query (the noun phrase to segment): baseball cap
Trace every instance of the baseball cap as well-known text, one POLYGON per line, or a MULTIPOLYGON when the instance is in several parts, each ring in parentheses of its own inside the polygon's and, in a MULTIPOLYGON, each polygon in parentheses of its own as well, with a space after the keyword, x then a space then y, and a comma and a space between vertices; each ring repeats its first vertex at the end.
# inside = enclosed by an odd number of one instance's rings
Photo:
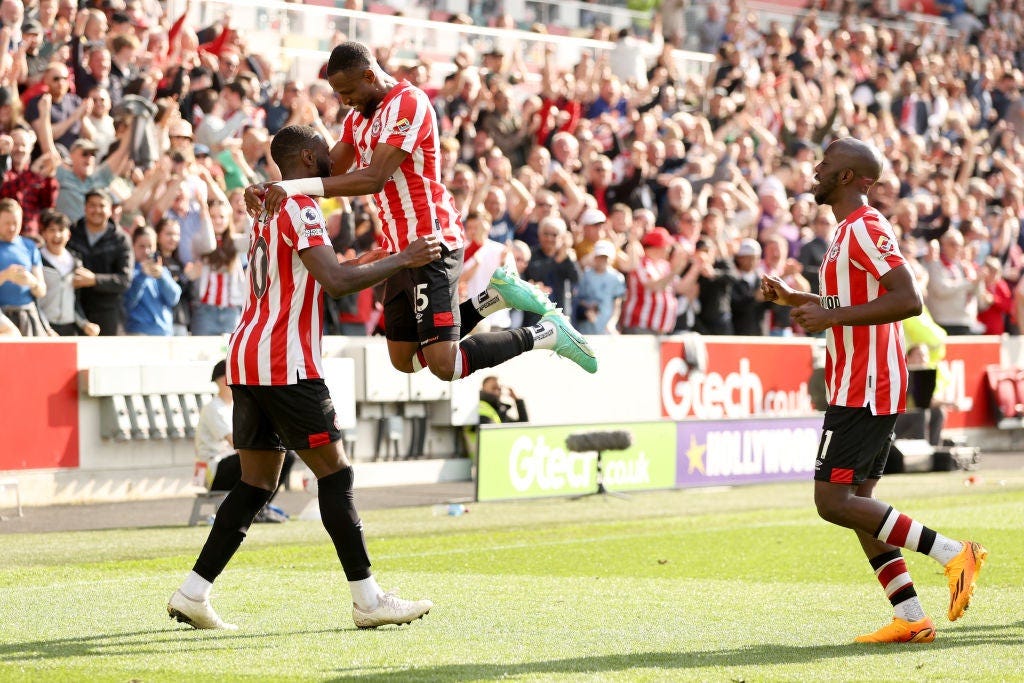
POLYGON ((171 125, 168 132, 168 137, 182 137, 192 139, 194 139, 192 126, 188 121, 182 120, 178 120, 171 125))
POLYGON ((749 238, 745 238, 741 242, 735 256, 760 256, 762 252, 762 249, 760 245, 755 239, 749 238))
POLYGON ((600 224, 606 222, 607 216, 600 210, 592 208, 587 208, 581 215, 578 222, 580 226, 600 224))
POLYGON ((669 232, 663 227, 655 227, 641 238, 641 245, 644 247, 666 247, 671 245, 674 241, 669 232))
POLYGON ((205 156, 210 156, 211 152, 210 148, 208 146, 198 143, 194 145, 193 151, 196 157, 205 156))
POLYGON ((596 256, 604 256, 612 259, 616 253, 616 248, 609 240, 600 240, 595 243, 592 253, 596 256))
POLYGON ((84 138, 77 138, 72 144, 70 148, 70 152, 77 150, 96 152, 98 151, 98 146, 91 140, 84 138))
POLYGON ((211 377, 211 381, 214 381, 221 377, 226 377, 226 360, 220 360, 214 365, 211 377))

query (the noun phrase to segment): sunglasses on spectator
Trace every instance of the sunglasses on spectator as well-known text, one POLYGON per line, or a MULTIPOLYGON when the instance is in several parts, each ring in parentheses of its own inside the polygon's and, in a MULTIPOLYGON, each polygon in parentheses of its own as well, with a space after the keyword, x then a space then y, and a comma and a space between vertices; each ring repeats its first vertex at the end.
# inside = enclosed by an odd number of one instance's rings
POLYGON ((67 81, 69 80, 69 76, 67 75, 55 75, 49 79, 53 82, 67 81))

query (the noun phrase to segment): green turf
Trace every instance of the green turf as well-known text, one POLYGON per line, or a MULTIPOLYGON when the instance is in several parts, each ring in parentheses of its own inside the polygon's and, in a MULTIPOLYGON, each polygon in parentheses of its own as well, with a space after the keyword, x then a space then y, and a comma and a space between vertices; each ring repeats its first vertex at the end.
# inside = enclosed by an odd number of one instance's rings
POLYGON ((372 511, 363 516, 378 579, 407 596, 428 596, 437 603, 429 616, 410 626, 358 632, 351 623, 347 586, 322 527, 309 521, 257 527, 215 588, 215 605, 223 617, 241 626, 235 633, 197 632, 169 621, 163 605, 190 567, 208 529, 174 528, 0 536, 0 680, 48 681, 379 680, 471 681, 505 679, 531 681, 1024 680, 1024 530, 1024 472, 986 472, 981 485, 964 487, 962 473, 887 477, 878 494, 924 523, 950 535, 982 540, 992 553, 969 613, 953 625, 945 620, 947 592, 940 566, 912 552, 907 559, 923 602, 940 629, 932 645, 868 646, 851 644, 854 635, 877 628, 890 618, 890 609, 851 533, 821 522, 814 514, 809 483, 638 494, 626 501, 600 498, 472 505, 463 517, 434 517, 427 508, 372 511))

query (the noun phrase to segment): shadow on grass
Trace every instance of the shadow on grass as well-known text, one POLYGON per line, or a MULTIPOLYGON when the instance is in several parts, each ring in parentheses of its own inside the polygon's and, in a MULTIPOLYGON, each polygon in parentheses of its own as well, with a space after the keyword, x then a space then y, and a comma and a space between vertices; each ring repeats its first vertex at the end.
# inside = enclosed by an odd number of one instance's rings
POLYGON ((926 645, 814 645, 800 646, 769 644, 695 652, 656 652, 571 658, 504 664, 457 664, 422 667, 383 667, 373 671, 336 669, 334 681, 391 681, 402 678, 419 681, 464 681, 491 680, 540 674, 573 674, 594 675, 642 668, 664 670, 666 678, 671 678, 670 671, 690 671, 694 674, 701 669, 769 666, 774 665, 804 664, 836 658, 847 658, 899 652, 933 654, 938 650, 989 645, 1019 646, 1022 634, 1011 625, 974 626, 943 634, 933 643, 926 645))
POLYGON ((100 634, 87 637, 0 643, 0 661, 8 664, 20 661, 44 660, 94 656, 133 656, 177 653, 181 651, 259 649, 267 648, 267 639, 287 638, 292 636, 337 634, 344 629, 317 629, 283 632, 202 631, 186 627, 172 627, 167 628, 117 633, 100 634))

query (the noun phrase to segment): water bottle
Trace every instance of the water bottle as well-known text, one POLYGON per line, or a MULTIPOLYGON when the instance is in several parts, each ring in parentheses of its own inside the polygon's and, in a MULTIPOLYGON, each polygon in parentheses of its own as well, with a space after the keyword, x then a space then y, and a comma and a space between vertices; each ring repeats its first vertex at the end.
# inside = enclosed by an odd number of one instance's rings
POLYGON ((460 503, 450 503, 446 504, 437 504, 432 506, 431 509, 433 516, 460 516, 466 512, 466 509, 464 505, 460 503))

